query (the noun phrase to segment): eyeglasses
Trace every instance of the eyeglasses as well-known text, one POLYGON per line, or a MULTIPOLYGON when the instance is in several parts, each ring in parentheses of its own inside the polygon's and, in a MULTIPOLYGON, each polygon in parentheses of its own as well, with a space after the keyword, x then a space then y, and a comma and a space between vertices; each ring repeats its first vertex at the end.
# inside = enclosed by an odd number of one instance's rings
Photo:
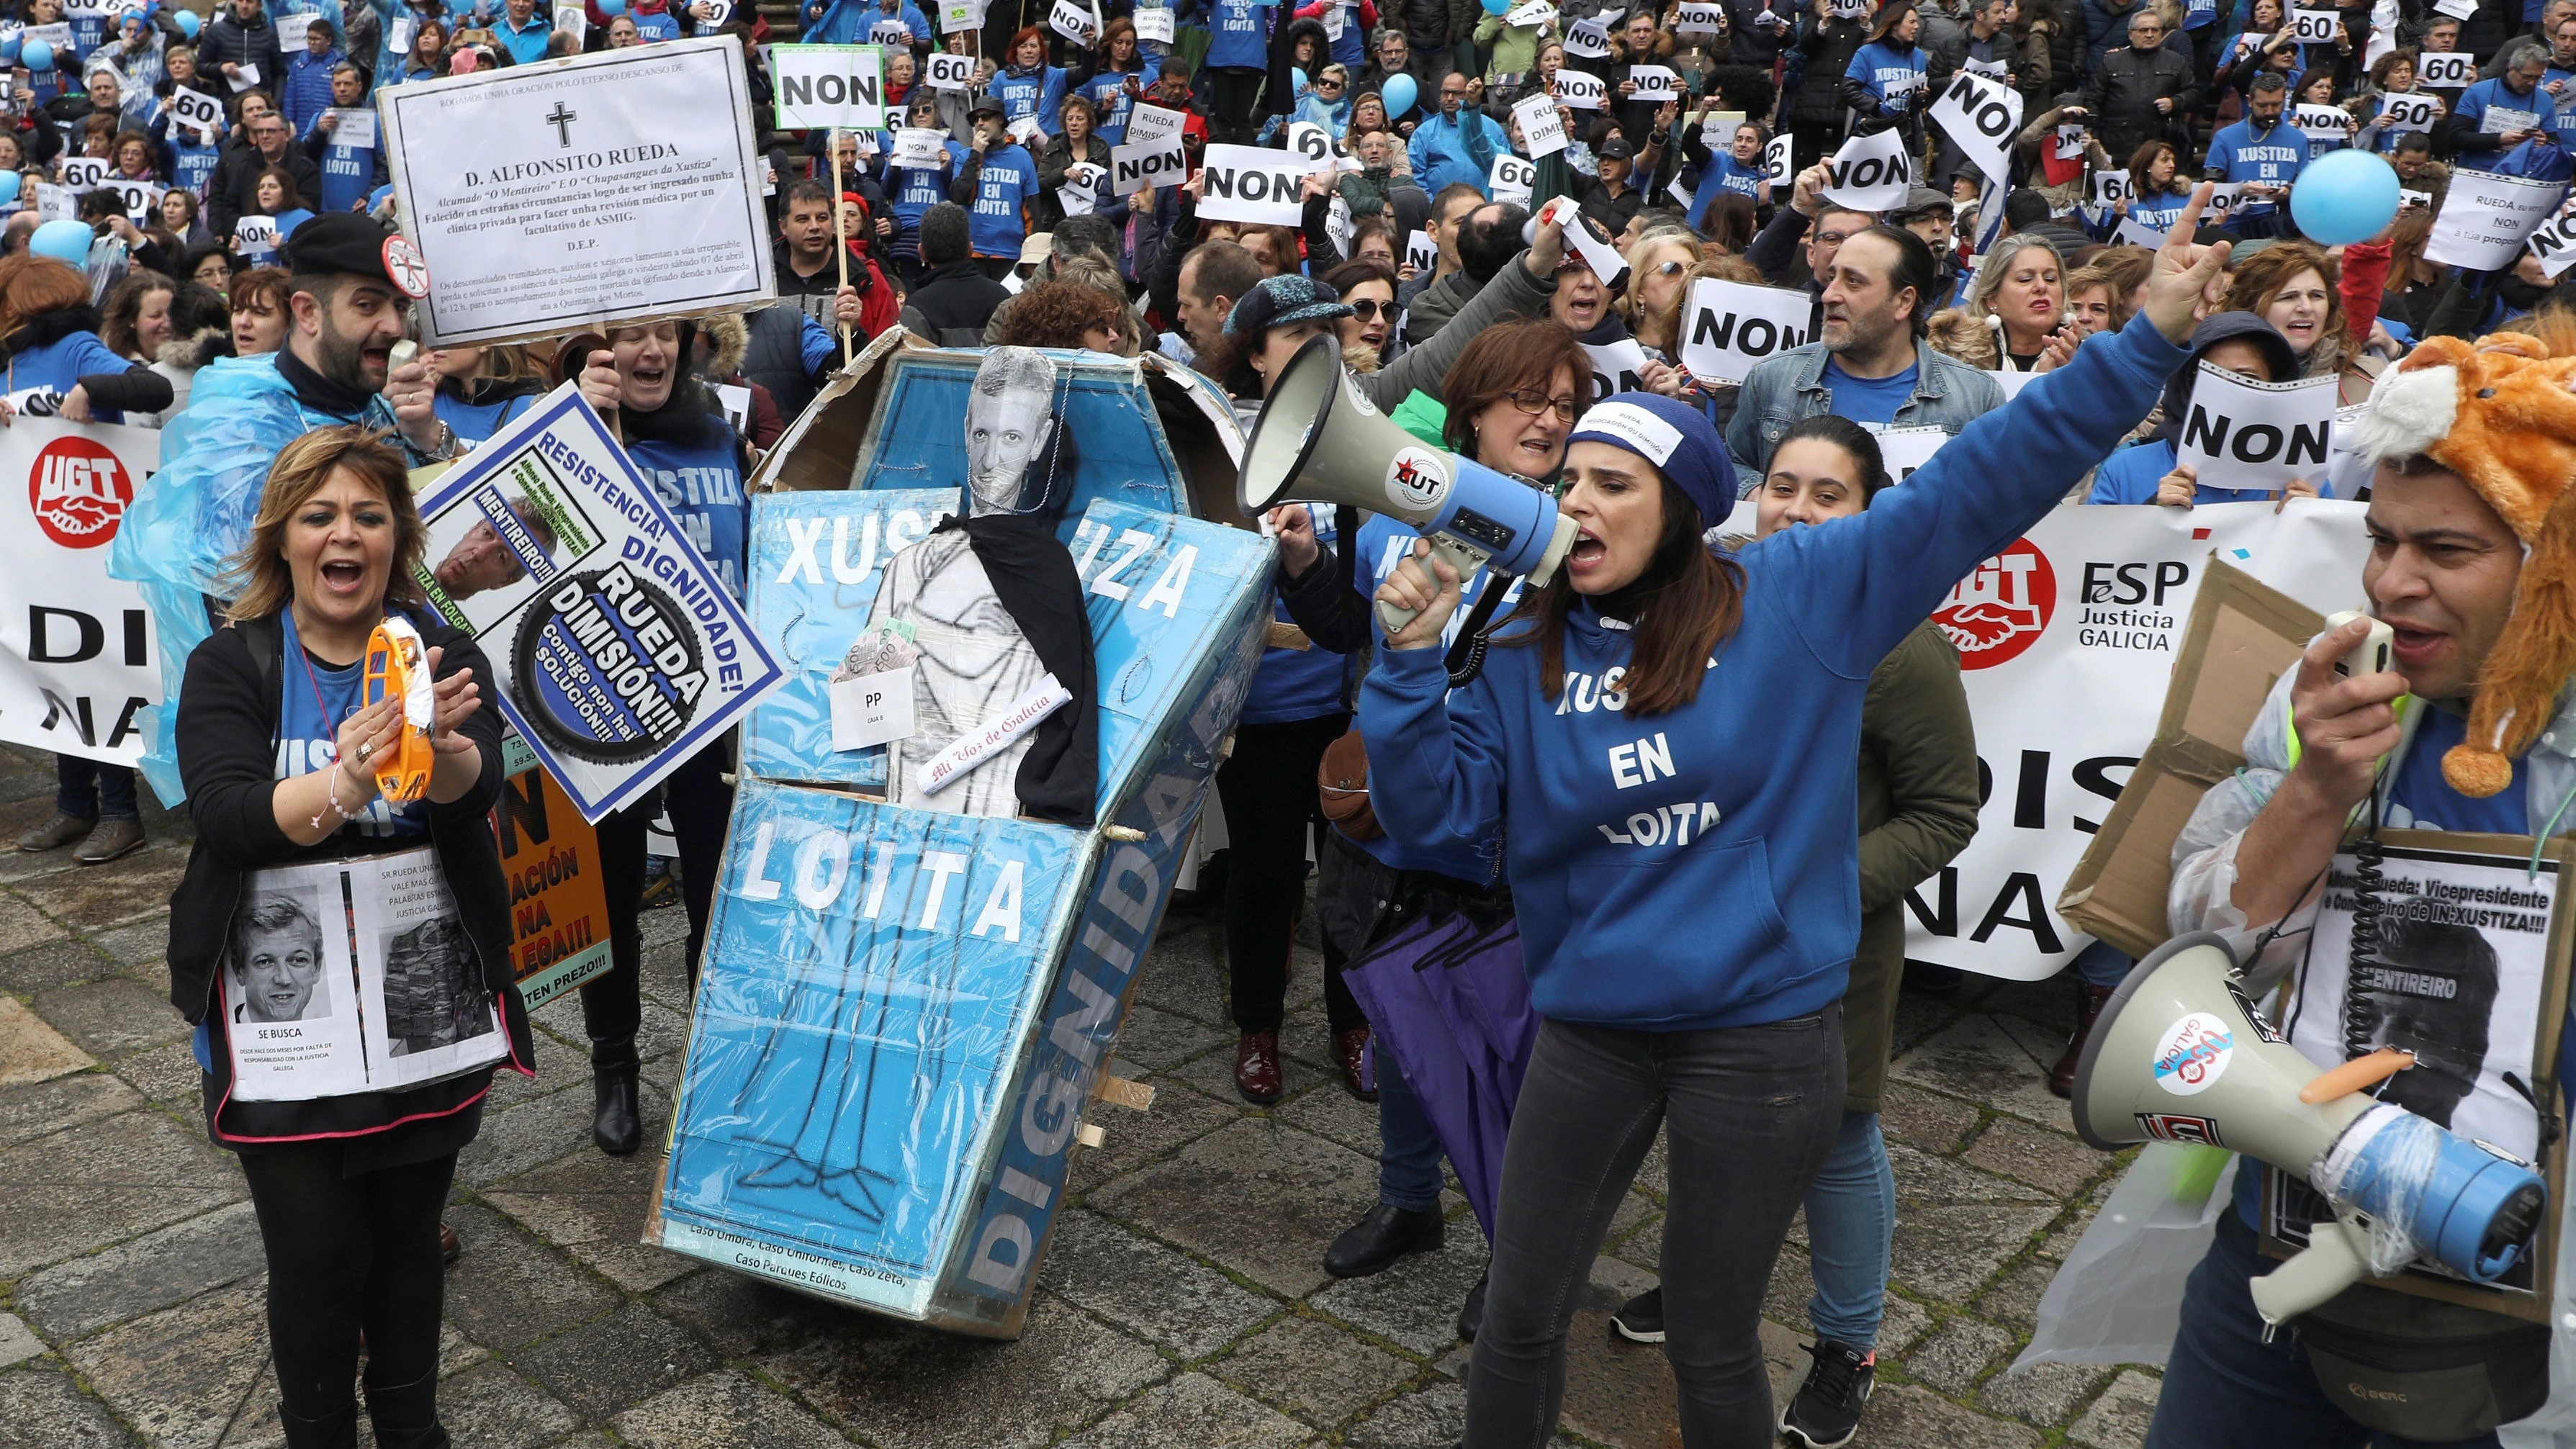
POLYGON ((1536 389, 1521 389, 1508 394, 1508 399, 1517 410, 1534 417, 1553 411, 1558 421, 1570 425, 1577 417, 1577 405, 1571 397, 1552 397, 1546 392, 1536 389))
POLYGON ((1823 246, 1838 246, 1849 238, 1844 234, 1830 231, 1817 233, 1812 240, 1812 245, 1823 246))
POLYGON ((1353 299, 1345 304, 1351 307, 1357 319, 1364 323, 1374 322, 1383 311, 1391 319, 1396 309, 1393 303, 1383 303, 1369 299, 1353 299))

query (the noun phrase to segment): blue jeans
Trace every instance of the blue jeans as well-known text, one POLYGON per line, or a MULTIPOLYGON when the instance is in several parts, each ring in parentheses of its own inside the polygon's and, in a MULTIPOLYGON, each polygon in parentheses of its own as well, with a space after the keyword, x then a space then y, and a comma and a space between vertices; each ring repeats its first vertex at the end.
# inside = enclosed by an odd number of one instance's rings
POLYGON ((2345 1416, 2324 1396, 2295 1334, 2283 1331, 2268 1345, 2262 1341, 2263 1324, 2249 1294, 2253 1278, 2278 1266, 2259 1258, 2253 1230, 2233 1208, 2220 1215, 2212 1248, 2188 1279, 2177 1333, 2145 1449, 2407 1449, 2492 1449, 2500 1443, 2495 1434, 2437 1443, 2376 1434, 2345 1416))
POLYGON ((1383 1205, 1414 1211, 1438 1208, 1443 1181, 1441 1166, 1445 1151, 1391 1051, 1373 1048, 1381 1132, 1380 1195, 1383 1205))
POLYGON ((2096 987, 2116 987, 2124 980, 2135 963, 2135 959, 2104 942, 2096 941, 2082 950, 2073 963, 2084 984, 2096 987))
POLYGON ((57 754, 58 796, 57 807, 60 812, 73 817, 118 820, 140 820, 133 769, 105 764, 67 754, 57 754))
POLYGON ((1804 1198, 1815 1290, 1809 1305, 1811 1325, 1818 1336, 1866 1352, 1873 1349, 1882 1318, 1890 1268, 1895 1209, 1893 1176, 1877 1113, 1842 1113, 1837 1138, 1804 1198))

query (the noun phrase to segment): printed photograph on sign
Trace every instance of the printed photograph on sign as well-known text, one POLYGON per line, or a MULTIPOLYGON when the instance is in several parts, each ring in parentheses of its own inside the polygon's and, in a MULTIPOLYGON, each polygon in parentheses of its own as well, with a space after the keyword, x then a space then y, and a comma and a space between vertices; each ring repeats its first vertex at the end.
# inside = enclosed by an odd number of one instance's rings
POLYGON ((450 506, 429 530, 424 591, 440 616, 477 632, 501 620, 560 577, 564 560, 587 555, 604 535, 589 519, 551 461, 533 453, 520 459, 505 477, 478 488, 450 506))

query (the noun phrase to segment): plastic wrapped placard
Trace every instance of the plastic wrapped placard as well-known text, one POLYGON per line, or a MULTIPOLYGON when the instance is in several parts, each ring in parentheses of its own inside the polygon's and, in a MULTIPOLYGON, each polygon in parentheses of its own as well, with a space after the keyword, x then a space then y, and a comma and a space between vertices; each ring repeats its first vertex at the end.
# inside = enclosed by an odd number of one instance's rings
POLYGON ((2034 1338, 2007 1372, 2047 1363, 2164 1364, 2177 1329, 2185 1280, 2212 1243, 2218 1213, 2231 1210, 2233 1181, 2240 1159, 2220 1148, 2153 1141, 2144 1146, 2046 1288, 2038 1305, 2034 1338))

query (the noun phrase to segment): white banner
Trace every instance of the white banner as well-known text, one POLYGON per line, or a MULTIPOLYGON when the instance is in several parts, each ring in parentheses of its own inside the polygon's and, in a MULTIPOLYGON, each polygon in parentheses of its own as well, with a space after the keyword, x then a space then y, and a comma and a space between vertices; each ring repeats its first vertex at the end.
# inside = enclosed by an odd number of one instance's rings
POLYGON ((426 260, 432 287, 418 310, 426 346, 518 340, 610 326, 624 319, 762 307, 777 295, 742 49, 731 37, 666 42, 388 88, 378 96, 394 189, 406 234, 426 260), (731 118, 675 128, 675 116, 731 118))
POLYGON ((2429 89, 2452 90, 2463 89, 2476 80, 2476 56, 2463 52, 2439 52, 2420 55, 2417 64, 2418 85, 2429 89))
POLYGON ((1953 863, 1909 893, 1907 956, 2015 980, 2038 980, 2055 973, 2090 940, 2057 917, 2053 904, 2154 732, 2189 610, 2213 552, 2323 613, 2361 606, 2360 573, 2370 545, 2360 523, 2366 504, 2300 499, 2276 515, 2270 502, 2207 505, 2187 510, 2149 506, 2062 506, 1960 583, 1932 617, 1959 650, 1979 755, 1991 784, 1975 839, 1953 863))
POLYGON ((1569 68, 1559 69, 1553 83, 1554 95, 1558 102, 1571 109, 1588 110, 1606 109, 1606 85, 1599 77, 1569 68))
POLYGON ((972 88, 977 62, 974 57, 935 51, 925 58, 924 80, 933 89, 964 91, 972 88))
POLYGON ((2337 12, 2330 10, 2295 10, 2291 12, 2292 41, 2301 45, 2334 45, 2341 28, 2337 12))
POLYGON ((1489 196, 1493 202, 1526 205, 1530 202, 1535 182, 1535 166, 1531 162, 1509 154, 1498 154, 1494 159, 1489 172, 1489 196))
POLYGON ((107 551, 139 483, 158 463, 159 431, 135 426, 76 425, 22 411, 0 434, 0 532, 12 541, 8 568, 0 571, 0 740, 107 763, 134 766, 143 750, 139 719, 160 704, 162 687, 150 614, 135 584, 107 576, 107 551))
POLYGON ((1525 153, 1532 161, 1563 151, 1571 144, 1562 127, 1555 98, 1544 93, 1524 98, 1513 105, 1512 113, 1520 125, 1525 153))
POLYGON ((1702 384, 1740 384, 1753 365, 1812 340, 1813 299, 1804 291, 1703 277, 1693 281, 1684 310, 1682 364, 1702 384))
POLYGON ((1962 148, 1984 176, 2008 175, 2010 149, 2020 130, 2023 105, 2021 94, 2000 83, 1960 70, 1930 108, 1930 118, 1962 148))
POLYGON ((2455 172, 2434 222, 2424 254, 2427 261, 2479 271, 2494 271, 2511 266, 2532 233, 2555 212, 2566 190, 2565 185, 2463 169, 2455 172))
POLYGON ((776 129, 877 129, 884 125, 883 86, 879 47, 872 45, 780 45, 770 47, 769 56, 775 80, 774 99, 776 129))
POLYGON ((1158 187, 1178 185, 1186 179, 1186 163, 1182 139, 1176 134, 1164 140, 1124 144, 1112 148, 1113 191, 1121 196, 1130 195, 1148 183, 1158 187))
POLYGON ((1638 102, 1676 101, 1680 99, 1679 80, 1676 72, 1665 66, 1648 64, 1629 66, 1629 77, 1635 84, 1629 99, 1638 102))
POLYGON ((2177 446, 2177 464, 2194 467, 2198 485, 2276 492, 2293 479, 2323 482, 2338 403, 2337 379, 2330 375, 2280 382, 2259 382, 2203 361, 2195 379, 2177 446))
POLYGON ((1828 163, 1828 180, 1821 193, 1828 199, 1846 207, 1869 212, 1885 212, 1902 207, 1911 189, 1913 178, 1904 130, 1892 127, 1874 134, 1847 139, 1828 163))
POLYGON ((1314 169, 1301 159, 1279 149, 1233 145, 1212 145, 1205 148, 1202 170, 1204 193, 1195 210, 1200 218, 1264 225, 1300 226, 1302 219, 1302 190, 1304 179, 1314 169))
POLYGON ((429 537, 418 579, 434 612, 481 643, 492 671, 483 688, 591 823, 637 798, 706 744, 721 738, 784 675, 736 601, 743 583, 739 560, 708 561, 705 544, 662 505, 662 494, 699 486, 670 472, 648 478, 567 382, 424 489, 419 506, 429 537), (451 555, 497 543, 501 551, 472 569, 439 571, 451 555))

